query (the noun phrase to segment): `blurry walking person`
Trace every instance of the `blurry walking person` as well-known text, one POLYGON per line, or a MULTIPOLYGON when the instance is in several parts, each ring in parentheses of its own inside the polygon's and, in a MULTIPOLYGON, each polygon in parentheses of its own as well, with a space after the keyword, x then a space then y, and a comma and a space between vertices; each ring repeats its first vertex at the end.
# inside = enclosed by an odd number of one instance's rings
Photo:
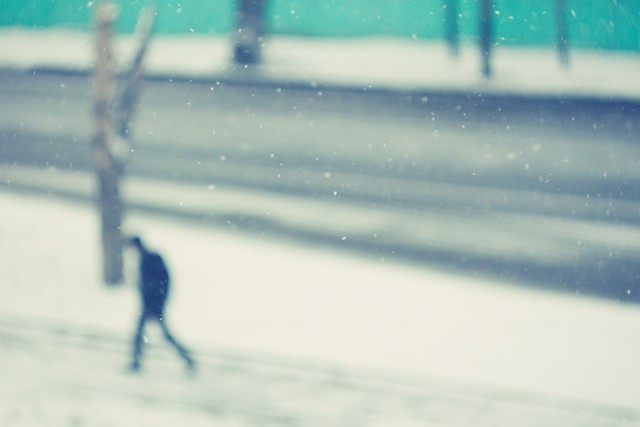
POLYGON ((187 349, 176 340, 168 329, 164 315, 164 310, 170 287, 170 276, 164 261, 160 255, 147 249, 140 238, 136 236, 130 239, 129 244, 139 252, 139 287, 142 305, 133 344, 133 357, 131 367, 132 372, 140 369, 142 352, 144 327, 147 321, 157 321, 167 341, 175 348, 190 370, 195 368, 194 362, 187 349))

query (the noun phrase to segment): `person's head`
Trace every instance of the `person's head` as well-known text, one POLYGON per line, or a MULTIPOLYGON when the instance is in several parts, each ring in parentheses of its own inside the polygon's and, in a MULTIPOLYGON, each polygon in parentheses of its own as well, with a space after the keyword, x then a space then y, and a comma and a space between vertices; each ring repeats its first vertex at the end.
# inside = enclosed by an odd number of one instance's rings
POLYGON ((144 246, 140 237, 138 236, 131 236, 128 240, 127 244, 139 250, 143 249, 144 246))

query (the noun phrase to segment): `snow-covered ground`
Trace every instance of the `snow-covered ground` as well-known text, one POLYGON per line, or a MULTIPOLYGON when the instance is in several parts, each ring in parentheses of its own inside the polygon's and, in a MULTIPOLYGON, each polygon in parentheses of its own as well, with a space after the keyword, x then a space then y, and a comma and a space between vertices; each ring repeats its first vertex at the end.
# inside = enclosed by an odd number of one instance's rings
MULTIPOLYGON (((180 36, 158 35, 152 41, 146 61, 147 72, 152 75, 220 79, 245 79, 270 82, 328 85, 362 88, 457 91, 466 92, 520 94, 532 96, 559 95, 609 97, 625 99, 639 99, 640 87, 636 81, 640 71, 640 56, 635 53, 571 50, 571 67, 566 69, 561 66, 553 48, 513 48, 496 46, 492 63, 494 76, 488 80, 481 76, 481 57, 476 46, 463 44, 459 57, 452 59, 444 43, 425 40, 376 37, 341 39, 306 38, 274 36, 265 45, 263 66, 239 71, 231 62, 231 38, 224 36, 184 35, 180 36)), ((0 28, 0 68, 37 69, 90 70, 94 58, 92 33, 62 29, 34 30, 16 27, 0 28)), ((126 62, 132 45, 132 37, 120 35, 117 39, 116 52, 120 62, 126 62)))
MULTIPOLYGON (((538 407, 568 398, 584 416, 573 425, 603 425, 580 408, 621 408, 623 416, 603 424, 636 425, 640 422, 640 342, 640 312, 637 307, 604 300, 549 293, 455 274, 360 258, 347 253, 289 244, 136 213, 127 217, 126 229, 140 234, 166 256, 176 281, 169 312, 169 324, 202 360, 213 354, 230 354, 262 360, 278 360, 280 364, 359 372, 391 378, 409 378, 437 388, 464 390, 474 390, 476 396, 534 393, 538 407)), ((133 421, 138 425, 208 425, 214 418, 218 425, 278 425, 277 420, 223 421, 209 413, 196 415, 188 408, 155 404, 153 398, 132 402, 121 389, 154 389, 153 378, 170 378, 161 390, 171 389, 184 379, 158 369, 155 359, 146 376, 112 379, 126 367, 128 346, 138 306, 132 283, 111 289, 100 283, 97 216, 92 206, 2 191, 0 197, 0 347, 6 355, 0 363, 0 424, 13 426, 120 425, 133 421), (58 395, 60 382, 107 390, 110 398, 98 401, 58 395), (99 342, 88 349, 55 346, 73 339, 75 329, 99 342), (67 352, 83 354, 77 367, 67 352), (103 347, 112 352, 110 357, 100 356, 103 347), (152 416, 140 407, 152 407, 152 416)), ((198 78, 256 78, 285 83, 329 84, 356 87, 502 92, 536 95, 560 94, 639 99, 640 59, 635 55, 573 51, 571 69, 561 69, 552 50, 496 49, 495 77, 487 82, 479 74, 479 56, 474 47, 465 47, 457 61, 448 57, 445 46, 417 40, 376 39, 328 40, 273 38, 266 47, 265 64, 257 70, 235 71, 229 61, 229 39, 199 36, 162 37, 155 38, 147 61, 150 74, 198 78)), ((92 64, 91 34, 63 30, 31 31, 24 29, 0 29, 0 68, 88 70, 92 64)), ((527 407, 516 419, 474 397, 476 406, 442 408, 436 421, 417 423, 399 417, 378 425, 473 425, 481 412, 489 420, 483 425, 570 425, 564 417, 537 418, 541 412, 527 407)), ((203 382, 213 381, 203 373, 206 379, 183 388, 189 401, 208 398, 225 402, 226 392, 237 386, 232 381, 222 382, 213 398, 203 382)), ((328 413, 333 402, 318 399, 295 410, 328 413)), ((274 398, 284 403, 297 393, 280 393, 274 398)), ((244 380, 260 390, 260 376, 244 380)), ((120 38, 119 51, 126 52, 129 41, 120 38)), ((171 359, 165 365, 176 367, 180 361, 171 359)), ((341 425, 375 425, 343 421, 341 425)))
MULTIPOLYGON (((603 300, 548 293, 442 272, 362 259, 348 254, 254 238, 146 215, 132 214, 125 229, 141 233, 152 247, 164 253, 173 272, 175 287, 168 317, 177 335, 198 352, 218 351, 301 362, 310 366, 328 366, 382 373, 387 376, 449 382, 573 399, 640 410, 640 371, 635 367, 640 357, 640 312, 637 307, 603 300)), ((0 195, 0 325, 11 330, 11 323, 21 319, 61 330, 77 328, 127 341, 132 333, 137 307, 134 285, 109 288, 100 283, 97 217, 92 206, 5 192, 0 195)), ((4 366, 1 370, 2 382, 25 386, 19 371, 4 366)), ((4 406, 29 408, 23 392, 4 397, 4 406)), ((101 371, 123 372, 128 357, 123 347, 122 355, 101 371)), ((35 366, 47 366, 50 354, 34 354, 35 366)), ((70 382, 80 381, 88 374, 77 368, 70 382)), ((52 411, 38 399, 37 411, 52 411)), ((167 376, 167 372, 155 372, 155 376, 167 376)), ((39 425, 16 422, 20 426, 39 425)))

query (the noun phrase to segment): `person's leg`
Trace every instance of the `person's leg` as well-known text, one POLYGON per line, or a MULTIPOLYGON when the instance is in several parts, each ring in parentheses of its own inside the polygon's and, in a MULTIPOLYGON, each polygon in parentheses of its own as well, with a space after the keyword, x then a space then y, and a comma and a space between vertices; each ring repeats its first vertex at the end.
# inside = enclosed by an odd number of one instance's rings
POLYGON ((146 312, 142 312, 139 317, 133 344, 133 351, 131 369, 133 371, 138 371, 140 368, 140 360, 142 353, 143 339, 144 325, 147 317, 146 312))
POLYGON ((177 341, 169 331, 164 318, 160 316, 159 323, 165 337, 170 344, 175 347, 179 354, 183 358, 187 365, 190 370, 195 368, 194 360, 190 355, 187 349, 179 343, 177 341))

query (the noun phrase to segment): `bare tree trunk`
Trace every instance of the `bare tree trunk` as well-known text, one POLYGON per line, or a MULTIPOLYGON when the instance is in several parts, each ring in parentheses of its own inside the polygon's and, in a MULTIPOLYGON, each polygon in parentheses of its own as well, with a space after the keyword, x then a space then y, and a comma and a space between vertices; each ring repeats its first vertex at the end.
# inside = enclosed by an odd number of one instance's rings
POLYGON ((492 10, 492 0, 480 0, 480 46, 482 62, 482 73, 485 78, 491 77, 491 65, 490 58, 491 60, 492 30, 492 22, 491 18, 492 10))
POLYGON ((105 282, 109 284, 116 284, 123 281, 123 258, 122 254, 123 246, 121 233, 122 211, 122 202, 119 190, 119 180, 121 172, 121 166, 113 154, 112 146, 115 142, 112 120, 113 110, 113 102, 115 95, 116 87, 111 46, 113 33, 113 27, 117 14, 117 6, 110 3, 100 3, 96 11, 97 55, 94 74, 95 120, 95 128, 92 144, 94 161, 96 168, 99 194, 98 200, 101 222, 101 236, 103 252, 103 277, 105 282))
POLYGON ((131 131, 131 126, 140 95, 140 89, 143 72, 142 64, 149 44, 156 16, 156 9, 155 5, 151 4, 145 6, 141 12, 135 32, 136 46, 135 52, 121 78, 115 103, 115 128, 119 137, 123 139, 128 139, 131 131))
POLYGON ((256 64, 261 62, 261 55, 262 45, 264 41, 264 15, 266 0, 237 0, 237 24, 234 53, 234 59, 237 64, 256 64))

